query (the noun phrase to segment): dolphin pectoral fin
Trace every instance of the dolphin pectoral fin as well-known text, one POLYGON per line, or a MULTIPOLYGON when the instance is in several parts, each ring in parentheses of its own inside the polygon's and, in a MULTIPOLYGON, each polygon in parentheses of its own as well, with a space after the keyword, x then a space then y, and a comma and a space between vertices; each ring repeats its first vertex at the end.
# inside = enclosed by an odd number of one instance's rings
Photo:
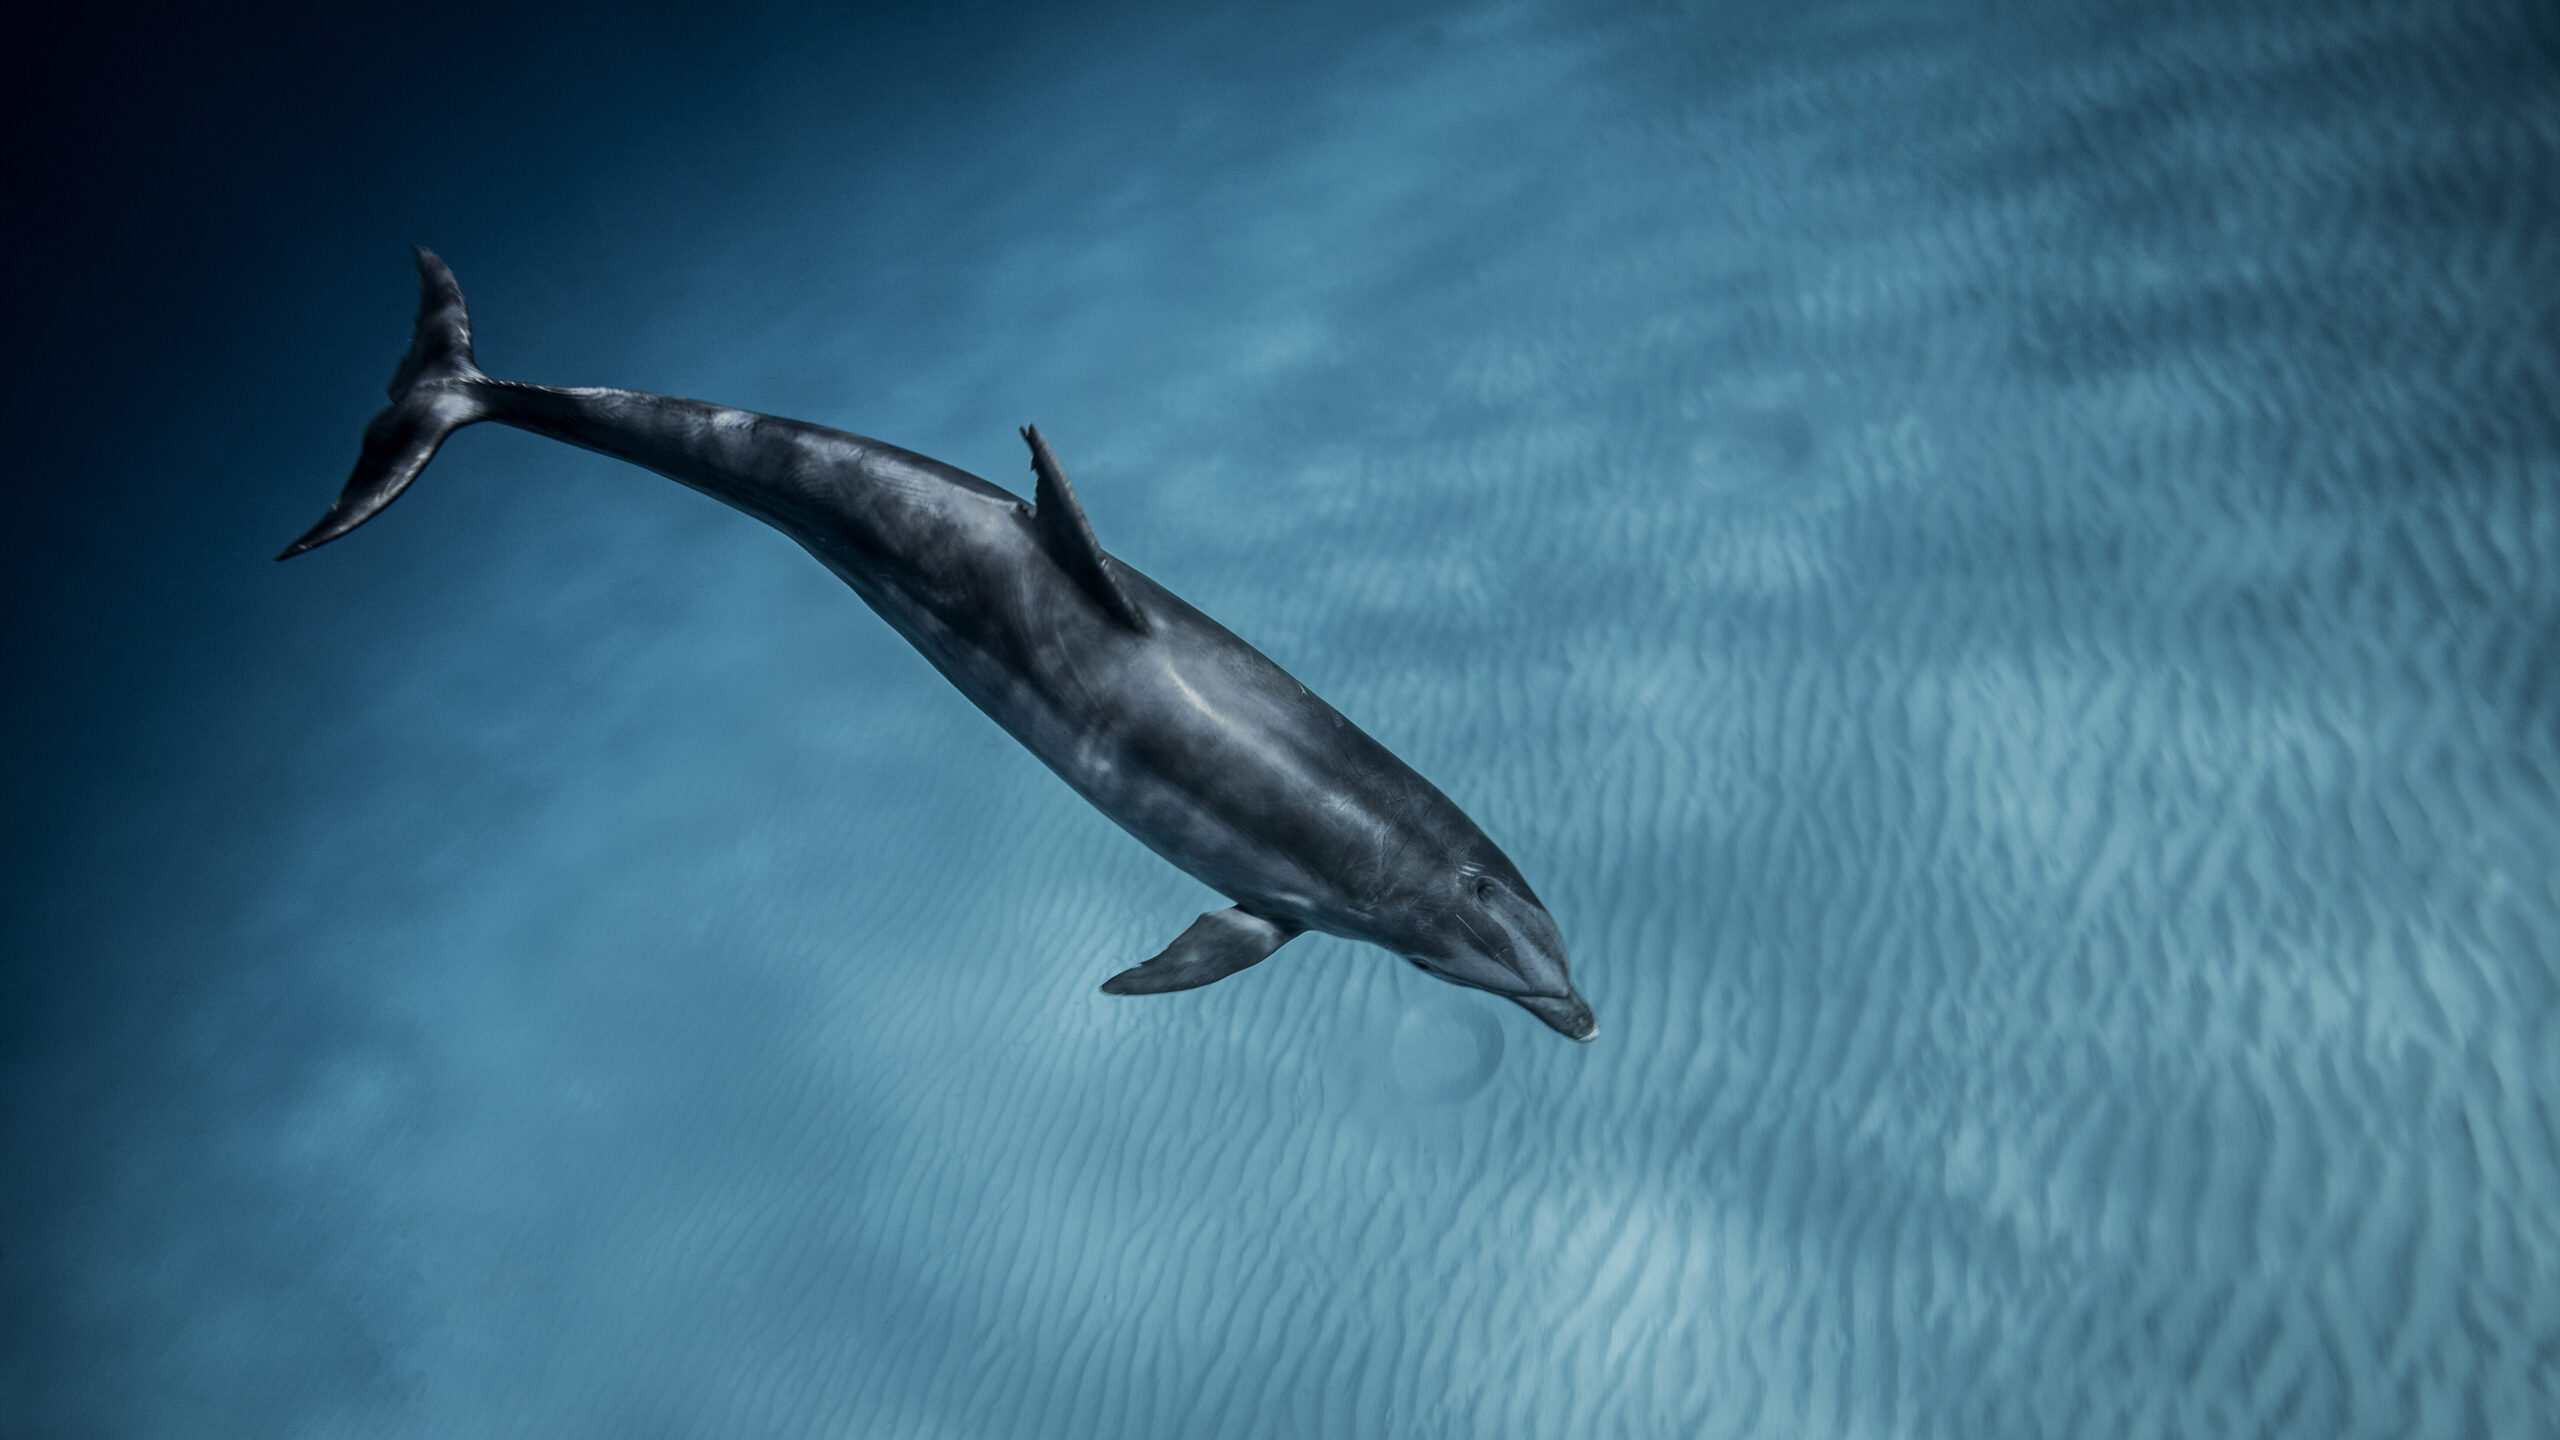
POLYGON ((1117 995, 1158 994, 1206 986, 1264 960, 1300 932, 1250 914, 1238 907, 1203 914, 1159 955, 1104 982, 1103 991, 1117 995))
POLYGON ((1037 479, 1033 519, 1048 553, 1106 613, 1141 636, 1150 632, 1149 621, 1112 572, 1112 563, 1101 549, 1080 502, 1049 445, 1036 426, 1024 426, 1021 433, 1031 449, 1037 479))

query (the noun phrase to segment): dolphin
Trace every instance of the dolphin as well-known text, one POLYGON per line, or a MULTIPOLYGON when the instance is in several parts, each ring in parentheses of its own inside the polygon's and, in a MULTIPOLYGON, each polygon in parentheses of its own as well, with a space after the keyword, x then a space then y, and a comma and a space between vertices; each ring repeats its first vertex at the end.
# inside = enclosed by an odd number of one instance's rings
POLYGON ((1506 998, 1576 1042, 1596 1037, 1597 1018, 1573 985, 1560 929, 1512 861, 1443 793, 1248 643, 1101 547, 1066 473, 1037 427, 1023 428, 1037 482, 1032 503, 956 467, 856 434, 682 398, 604 388, 562 388, 492 379, 476 367, 462 290, 443 260, 419 246, 420 303, 410 347, 387 388, 392 403, 367 425, 354 471, 328 515, 276 558, 288 560, 346 535, 397 499, 456 428, 493 420, 639 465, 735 507, 787 534, 843 581, 963 693, 1095 807, 1151 849, 1236 903, 1200 916, 1159 954, 1103 983, 1110 995, 1153 994, 1201 987, 1254 965, 1310 929, 1378 945, 1439 979, 1506 998))

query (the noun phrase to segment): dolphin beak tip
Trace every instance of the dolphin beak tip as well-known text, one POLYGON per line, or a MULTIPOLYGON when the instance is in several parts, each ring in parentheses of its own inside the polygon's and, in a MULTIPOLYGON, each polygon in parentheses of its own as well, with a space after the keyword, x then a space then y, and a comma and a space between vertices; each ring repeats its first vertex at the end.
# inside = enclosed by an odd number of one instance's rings
POLYGON ((1597 1017, 1579 996, 1568 993, 1562 996, 1516 996, 1510 997, 1557 1034, 1579 1043, 1588 1043, 1597 1037, 1600 1028, 1597 1017))

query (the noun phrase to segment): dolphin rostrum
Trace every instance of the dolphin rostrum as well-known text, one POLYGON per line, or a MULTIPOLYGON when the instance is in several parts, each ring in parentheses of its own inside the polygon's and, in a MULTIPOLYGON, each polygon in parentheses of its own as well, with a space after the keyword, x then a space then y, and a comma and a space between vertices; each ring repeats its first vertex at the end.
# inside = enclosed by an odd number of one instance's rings
POLYGON ((957 468, 859 435, 696 401, 606 388, 559 388, 490 379, 475 366, 463 296, 449 267, 420 247, 421 300, 411 346, 388 387, 392 404, 368 424, 354 472, 329 514, 277 558, 294 557, 345 535, 386 507, 416 478, 454 429, 496 421, 644 466, 779 528, 839 577, 968 697, 1093 805, 1156 852, 1237 903, 1201 916, 1160 954, 1103 984, 1112 995, 1149 994, 1200 987, 1253 965, 1308 929, 1377 944, 1442 979, 1511 999, 1569 1039, 1592 1040, 1598 1022, 1572 984, 1560 931, 1517 868, 1450 799, 1265 656, 1100 546, 1065 472, 1037 428, 1024 428, 1037 481, 1033 504, 957 468))

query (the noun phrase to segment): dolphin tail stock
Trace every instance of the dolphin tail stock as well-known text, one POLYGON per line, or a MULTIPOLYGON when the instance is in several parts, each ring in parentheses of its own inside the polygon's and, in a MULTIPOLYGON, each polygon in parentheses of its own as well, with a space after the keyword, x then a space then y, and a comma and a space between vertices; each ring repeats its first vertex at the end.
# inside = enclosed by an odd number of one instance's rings
POLYGON ((490 416, 480 388, 488 379, 473 362, 469 321, 463 295, 451 270, 437 255, 421 246, 414 249, 420 278, 420 300, 411 343, 387 389, 392 403, 367 424, 358 461, 338 500, 320 522, 276 557, 280 561, 305 553, 349 533, 389 505, 416 479, 452 431, 490 416))

